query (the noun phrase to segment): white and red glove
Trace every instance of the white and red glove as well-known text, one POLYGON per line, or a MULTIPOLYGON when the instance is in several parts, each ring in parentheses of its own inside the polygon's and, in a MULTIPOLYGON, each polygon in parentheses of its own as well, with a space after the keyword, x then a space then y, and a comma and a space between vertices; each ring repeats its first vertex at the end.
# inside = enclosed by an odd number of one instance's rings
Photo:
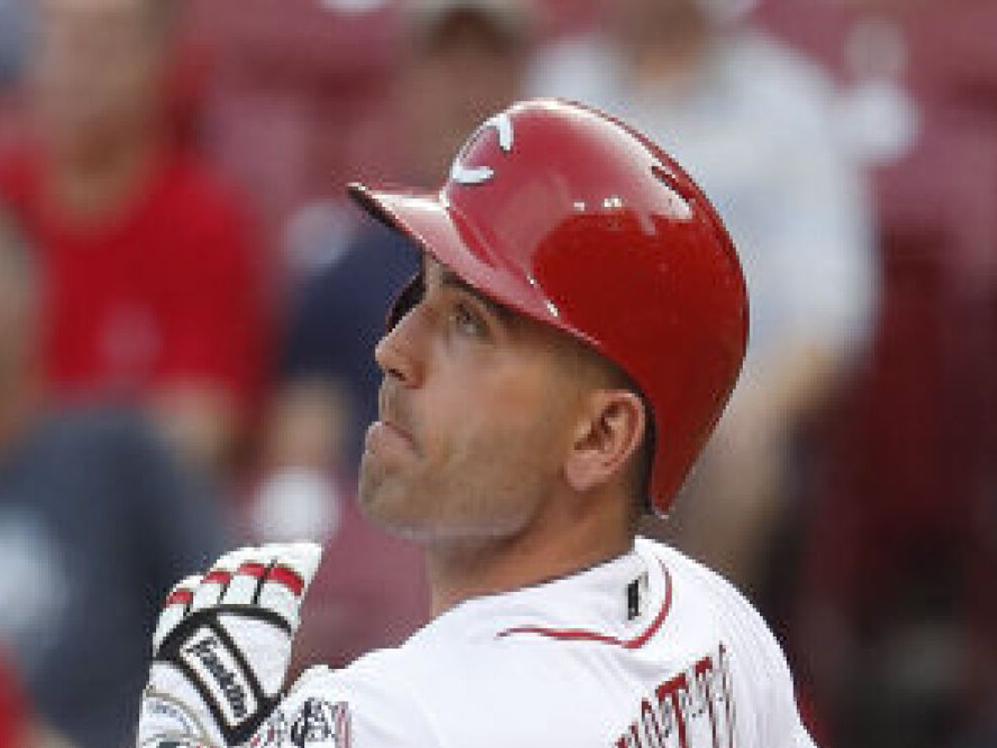
POLYGON ((240 745, 249 740, 279 702, 291 653, 291 645, 299 624, 299 610, 305 592, 319 565, 322 548, 309 542, 240 549, 222 556, 207 574, 185 578, 170 592, 153 637, 153 661, 148 685, 143 693, 138 734, 138 748, 220 748, 240 745))

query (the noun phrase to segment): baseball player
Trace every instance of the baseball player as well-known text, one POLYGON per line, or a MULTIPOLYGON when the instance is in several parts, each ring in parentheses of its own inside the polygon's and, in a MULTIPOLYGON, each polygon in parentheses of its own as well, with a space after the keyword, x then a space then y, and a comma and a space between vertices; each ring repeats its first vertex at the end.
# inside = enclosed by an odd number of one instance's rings
POLYGON ((517 104, 484 122, 458 153, 444 188, 433 194, 351 187, 352 197, 375 218, 408 236, 423 252, 422 272, 401 293, 375 356, 384 373, 379 419, 367 432, 359 496, 371 519, 423 546, 430 578, 432 621, 398 648, 374 652, 339 671, 314 666, 282 694, 300 602, 319 561, 320 549, 307 544, 244 549, 225 556, 203 576, 184 580, 171 592, 154 637, 154 660, 139 719, 141 748, 249 746, 253 748, 590 746, 594 748, 799 748, 813 745, 798 716, 789 669, 776 641, 754 609, 723 579, 667 546, 636 537, 634 529, 643 511, 665 512, 726 403, 740 369, 747 338, 747 292, 735 250, 708 199, 666 153, 620 122, 574 103, 539 99, 517 104))

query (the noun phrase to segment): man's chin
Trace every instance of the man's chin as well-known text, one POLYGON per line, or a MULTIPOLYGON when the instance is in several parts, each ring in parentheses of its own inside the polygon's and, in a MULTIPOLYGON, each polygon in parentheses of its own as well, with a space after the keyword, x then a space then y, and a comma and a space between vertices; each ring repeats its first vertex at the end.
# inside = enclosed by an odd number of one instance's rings
POLYGON ((366 507, 377 502, 379 495, 389 488, 389 484, 393 482, 391 475, 384 465, 383 460, 366 449, 362 456, 359 469, 358 484, 358 495, 361 505, 366 507))
POLYGON ((395 531, 395 527, 398 523, 397 516, 408 492, 398 477, 387 472, 374 460, 369 460, 366 455, 361 464, 358 486, 358 496, 360 507, 368 519, 387 530, 395 531))
POLYGON ((360 508, 367 520, 390 535, 418 543, 423 543, 434 536, 434 529, 431 522, 427 518, 414 515, 413 491, 400 481, 383 475, 376 475, 362 469, 358 489, 358 496, 360 508))

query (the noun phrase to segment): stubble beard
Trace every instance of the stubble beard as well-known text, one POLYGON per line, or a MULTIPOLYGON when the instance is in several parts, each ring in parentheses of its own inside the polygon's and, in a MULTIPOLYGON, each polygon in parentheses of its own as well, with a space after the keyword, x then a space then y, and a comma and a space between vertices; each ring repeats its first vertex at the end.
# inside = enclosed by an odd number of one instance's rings
POLYGON ((410 517, 411 507, 407 506, 415 497, 411 486, 390 469, 385 467, 376 456, 365 453, 361 462, 358 484, 358 496, 360 507, 367 519, 390 534, 409 540, 420 540, 424 533, 421 524, 410 517))

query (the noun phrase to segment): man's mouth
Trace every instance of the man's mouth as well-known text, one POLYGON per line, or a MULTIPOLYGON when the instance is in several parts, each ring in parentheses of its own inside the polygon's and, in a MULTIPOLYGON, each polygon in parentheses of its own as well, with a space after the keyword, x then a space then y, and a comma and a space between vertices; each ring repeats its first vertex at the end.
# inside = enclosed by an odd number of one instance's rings
POLYGON ((365 451, 379 451, 383 449, 396 449, 400 448, 409 451, 416 451, 414 443, 408 433, 400 429, 392 423, 384 420, 379 420, 372 423, 368 428, 365 439, 365 451))
POLYGON ((379 419, 368 430, 368 447, 372 440, 380 440, 385 439, 395 441, 400 440, 406 443, 411 449, 415 449, 415 441, 412 435, 412 430, 408 428, 406 419, 401 416, 397 395, 387 387, 382 386, 379 395, 379 419))

